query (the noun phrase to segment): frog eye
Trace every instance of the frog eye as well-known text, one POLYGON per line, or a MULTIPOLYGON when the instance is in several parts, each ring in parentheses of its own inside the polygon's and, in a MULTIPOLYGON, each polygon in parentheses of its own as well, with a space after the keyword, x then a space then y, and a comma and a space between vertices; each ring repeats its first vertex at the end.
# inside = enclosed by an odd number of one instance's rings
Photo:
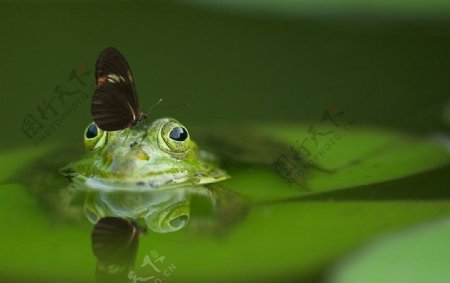
POLYGON ((91 139, 97 137, 98 133, 98 126, 97 128, 96 124, 93 123, 91 124, 87 127, 86 133, 85 135, 87 139, 91 139))
POLYGON ((171 153, 179 153, 179 154, 187 152, 189 149, 189 134, 184 126, 175 121, 170 121, 165 123, 161 130, 161 135, 163 142, 159 144, 164 151, 171 153))
POLYGON ((189 201, 183 201, 174 204, 148 215, 144 218, 147 228, 153 231, 161 233, 173 232, 181 229, 186 226, 189 220, 190 214, 190 205, 189 201))
POLYGON ((103 147, 106 141, 106 136, 107 136, 105 132, 99 128, 97 126, 95 123, 90 123, 87 127, 84 134, 84 143, 86 150, 90 151, 91 150, 103 147))
POLYGON ((183 127, 175 127, 170 131, 169 136, 172 140, 177 141, 184 141, 187 139, 188 135, 187 130, 183 127))

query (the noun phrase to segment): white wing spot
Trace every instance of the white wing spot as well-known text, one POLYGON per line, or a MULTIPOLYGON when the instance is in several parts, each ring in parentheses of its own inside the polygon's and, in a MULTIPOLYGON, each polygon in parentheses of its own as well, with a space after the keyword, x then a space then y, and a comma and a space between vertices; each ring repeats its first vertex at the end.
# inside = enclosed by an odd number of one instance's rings
POLYGON ((107 79, 108 77, 108 82, 115 83, 117 83, 121 81, 123 82, 126 80, 121 76, 119 76, 115 74, 108 74, 107 79))

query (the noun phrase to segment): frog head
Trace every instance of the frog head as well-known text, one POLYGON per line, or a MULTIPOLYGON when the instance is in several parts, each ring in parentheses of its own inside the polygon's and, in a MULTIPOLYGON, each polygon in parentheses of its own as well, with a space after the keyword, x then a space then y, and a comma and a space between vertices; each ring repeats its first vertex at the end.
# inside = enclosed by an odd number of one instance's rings
POLYGON ((75 183, 84 185, 90 188, 105 190, 137 190, 160 189, 172 187, 191 186, 217 182, 228 178, 225 172, 217 167, 212 160, 210 155, 198 149, 196 143, 192 140, 186 127, 173 118, 161 118, 139 128, 127 128, 123 130, 111 132, 101 130, 95 123, 89 124, 84 132, 84 145, 87 152, 83 158, 66 166, 61 170, 64 175, 71 178, 75 183))

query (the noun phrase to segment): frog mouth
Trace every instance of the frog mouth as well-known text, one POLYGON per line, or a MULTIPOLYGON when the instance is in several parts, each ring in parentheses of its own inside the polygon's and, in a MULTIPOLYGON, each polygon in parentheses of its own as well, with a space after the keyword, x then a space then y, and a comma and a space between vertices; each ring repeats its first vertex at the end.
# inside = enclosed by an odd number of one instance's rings
POLYGON ((186 172, 172 173, 167 173, 138 178, 131 178, 125 179, 122 177, 110 177, 106 178, 96 177, 87 177, 80 175, 76 176, 72 179, 74 186, 81 190, 115 191, 131 191, 135 192, 153 190, 172 189, 182 187, 193 187, 199 185, 204 185, 221 181, 230 178, 222 169, 216 169, 207 174, 203 173, 187 174, 186 172))

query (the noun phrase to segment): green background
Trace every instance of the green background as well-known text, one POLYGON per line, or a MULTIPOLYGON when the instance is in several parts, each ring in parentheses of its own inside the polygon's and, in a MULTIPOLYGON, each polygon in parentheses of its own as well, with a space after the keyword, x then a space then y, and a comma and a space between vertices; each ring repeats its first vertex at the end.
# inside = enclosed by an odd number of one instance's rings
MULTIPOLYGON (((0 81, 2 86, 1 103, 2 127, 7 134, 1 143, 6 145, 31 144, 20 130, 26 114, 34 113, 43 100, 51 98, 57 85, 66 86, 71 71, 80 64, 93 71, 97 55, 105 47, 114 46, 123 52, 132 67, 142 108, 147 109, 162 97, 165 101, 156 111, 155 116, 167 115, 176 117, 188 126, 214 121, 319 121, 324 110, 335 104, 359 123, 382 125, 427 132, 437 129, 448 130, 449 59, 450 41, 449 22, 441 14, 450 15, 450 8, 442 2, 430 2, 425 10, 418 4, 381 2, 375 10, 372 2, 353 5, 351 1, 337 2, 330 6, 322 3, 291 4, 290 13, 281 13, 284 5, 266 4, 258 5, 246 0, 243 4, 222 9, 216 5, 190 5, 186 2, 118 2, 98 3, 70 1, 66 2, 7 2, 0 5, 0 81), (354 7, 356 12, 345 12, 337 7, 354 7), (188 103, 187 107, 171 107, 188 103), (325 11, 332 15, 324 16, 325 11), (324 12, 314 14, 315 10, 324 12)), ((52 141, 62 137, 80 140, 80 134, 90 120, 89 104, 86 100, 83 105, 77 108, 51 136, 52 141)), ((56 103, 56 108, 62 112, 63 108, 56 103)))
MULTIPOLYGON (((421 137, 448 133, 450 122, 450 5, 445 1, 249 1, 228 1, 225 6, 218 1, 107 1, 94 2, 72 1, 55 2, 21 1, 0 2, 0 107, 2 131, 0 146, 1 169, 0 210, 3 223, 0 233, 0 282, 29 282, 30 278, 43 281, 82 282, 93 278, 95 263, 89 244, 90 225, 74 226, 64 223, 55 223, 23 185, 7 183, 7 177, 37 157, 46 155, 47 145, 73 143, 81 147, 83 129, 90 122, 89 99, 82 100, 38 148, 22 132, 23 121, 27 114, 39 115, 36 108, 55 96, 55 87, 90 92, 68 80, 72 70, 84 69, 92 72, 86 81, 92 83, 95 60, 103 47, 114 46, 124 54, 132 68, 141 106, 145 111, 161 97, 165 101, 151 113, 149 117, 173 116, 189 127, 214 127, 218 123, 234 124, 238 132, 245 121, 281 125, 301 123, 299 128, 280 128, 281 135, 291 142, 301 138, 309 125, 320 124, 323 112, 335 105, 357 123, 357 131, 328 156, 329 162, 338 162, 371 144, 406 133, 411 134, 399 143, 403 150, 393 151, 394 157, 379 156, 368 182, 358 171, 371 171, 367 165, 329 179, 322 173, 314 173, 311 182, 320 193, 304 197, 266 168, 238 167, 227 169, 233 177, 227 184, 254 201, 267 202, 253 206, 246 220, 222 238, 180 232, 168 235, 152 234, 142 240, 138 261, 151 249, 156 249, 178 267, 169 282, 261 280, 273 281, 286 280, 313 282, 321 280, 340 258, 374 238, 410 225, 450 215, 448 185, 449 165, 430 172, 422 172, 448 163, 448 151, 419 139, 416 147, 410 146, 414 135, 421 137), (336 192, 324 191, 346 187, 354 188, 336 192), (387 179, 409 176, 392 182, 387 179)), ((67 108, 55 100, 55 111, 67 114, 67 108)), ((67 97, 67 103, 74 103, 76 97, 67 97)))

